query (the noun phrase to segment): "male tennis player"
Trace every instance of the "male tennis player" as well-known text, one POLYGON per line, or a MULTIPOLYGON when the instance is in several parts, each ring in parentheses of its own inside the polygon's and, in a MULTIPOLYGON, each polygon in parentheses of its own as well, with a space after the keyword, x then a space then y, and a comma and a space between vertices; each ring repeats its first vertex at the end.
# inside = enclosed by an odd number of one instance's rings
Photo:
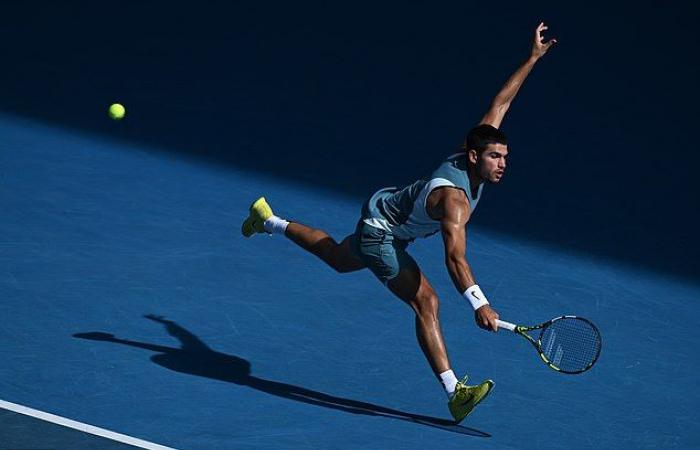
POLYGON ((536 28, 530 54, 526 60, 510 77, 497 95, 480 123, 468 133, 463 151, 448 158, 429 176, 401 189, 395 188, 380 189, 363 205, 362 214, 355 231, 339 244, 324 231, 276 217, 263 196, 252 204, 249 216, 241 227, 245 238, 257 233, 283 234, 301 247, 317 256, 337 271, 343 273, 368 268, 398 297, 414 309, 418 342, 433 371, 441 381, 448 397, 449 410, 457 423, 464 419, 489 393, 494 384, 490 379, 476 385, 466 385, 467 376, 459 382, 450 366, 438 316, 438 297, 415 261, 406 251, 407 245, 415 239, 442 232, 447 269, 457 289, 473 308, 477 325, 488 330, 497 331, 498 314, 490 307, 486 297, 477 284, 466 258, 466 226, 481 196, 484 183, 498 183, 504 174, 508 152, 506 136, 498 129, 517 92, 535 64, 557 40, 553 39, 545 42, 541 33, 548 28, 542 23, 536 28))

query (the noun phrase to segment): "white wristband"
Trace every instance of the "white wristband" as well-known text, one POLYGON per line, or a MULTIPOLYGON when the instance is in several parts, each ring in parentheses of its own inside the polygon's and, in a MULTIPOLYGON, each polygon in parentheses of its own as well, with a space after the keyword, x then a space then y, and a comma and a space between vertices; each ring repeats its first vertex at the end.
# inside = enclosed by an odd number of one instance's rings
POLYGON ((481 307, 489 304, 485 296, 478 285, 476 284, 466 289, 464 293, 462 294, 464 298, 468 300, 475 311, 481 307))

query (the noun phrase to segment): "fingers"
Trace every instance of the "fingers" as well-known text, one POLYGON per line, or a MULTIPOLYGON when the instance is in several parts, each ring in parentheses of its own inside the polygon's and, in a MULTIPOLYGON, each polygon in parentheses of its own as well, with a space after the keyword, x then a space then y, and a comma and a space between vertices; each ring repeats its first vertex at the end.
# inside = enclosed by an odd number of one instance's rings
POLYGON ((535 30, 536 40, 539 44, 543 44, 549 46, 550 46, 554 43, 556 43, 556 39, 552 39, 544 44, 544 38, 541 33, 549 29, 549 27, 542 22, 541 22, 535 30))
POLYGON ((544 31, 548 30, 549 27, 542 22, 538 26, 535 31, 535 36, 532 48, 533 54, 539 57, 545 54, 553 45, 557 43, 557 39, 553 38, 546 41, 542 35, 544 31))
POLYGON ((483 315, 476 313, 475 314, 475 320, 478 327, 485 330, 489 330, 491 326, 489 322, 489 318, 483 315))
POLYGON ((497 313, 493 312, 495 313, 482 315, 477 313, 476 321, 478 326, 482 329, 489 331, 497 332, 498 328, 497 321, 499 317, 497 313))
POLYGON ((491 317, 489 319, 491 329, 493 332, 497 332, 498 330, 498 326, 497 321, 499 317, 500 316, 496 313, 491 317))
POLYGON ((498 326, 496 322, 496 319, 488 318, 484 318, 479 324, 480 328, 485 329, 483 330, 497 332, 498 330, 498 326))
POLYGON ((541 44, 545 52, 557 42, 557 40, 553 38, 546 42, 542 43, 541 44))
POLYGON ((543 23, 545 22, 541 22, 537 27, 535 31, 535 37, 538 42, 541 41, 542 37, 541 34, 543 31, 548 29, 548 27, 543 23))

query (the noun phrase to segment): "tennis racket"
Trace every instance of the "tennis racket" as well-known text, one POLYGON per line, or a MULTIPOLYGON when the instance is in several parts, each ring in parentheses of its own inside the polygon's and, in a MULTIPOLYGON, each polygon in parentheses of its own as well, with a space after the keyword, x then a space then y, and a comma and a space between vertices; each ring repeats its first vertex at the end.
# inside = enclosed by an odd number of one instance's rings
POLYGON ((590 320, 576 316, 567 315, 558 317, 536 326, 525 326, 517 325, 497 319, 497 327, 507 329, 524 337, 534 346, 544 363, 556 371, 568 374, 579 374, 588 370, 594 365, 600 354, 602 346, 602 340, 599 330, 590 320), (527 333, 535 330, 540 330, 539 338, 535 339, 527 333))

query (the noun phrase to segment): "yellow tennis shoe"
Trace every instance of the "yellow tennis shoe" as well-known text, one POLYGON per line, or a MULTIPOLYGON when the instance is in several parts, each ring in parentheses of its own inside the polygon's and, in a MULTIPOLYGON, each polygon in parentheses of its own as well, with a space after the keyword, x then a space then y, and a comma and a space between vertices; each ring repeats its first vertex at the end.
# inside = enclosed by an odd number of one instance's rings
POLYGON ((241 228, 242 236, 249 237, 257 233, 265 233, 264 222, 273 215, 272 209, 271 208, 264 197, 260 197, 249 208, 250 213, 243 223, 241 228))
POLYGON ((459 423, 470 414, 477 405, 487 397, 494 385, 493 380, 487 380, 477 385, 470 386, 466 385, 467 379, 466 375, 463 380, 457 383, 454 394, 447 404, 456 424, 459 423))

